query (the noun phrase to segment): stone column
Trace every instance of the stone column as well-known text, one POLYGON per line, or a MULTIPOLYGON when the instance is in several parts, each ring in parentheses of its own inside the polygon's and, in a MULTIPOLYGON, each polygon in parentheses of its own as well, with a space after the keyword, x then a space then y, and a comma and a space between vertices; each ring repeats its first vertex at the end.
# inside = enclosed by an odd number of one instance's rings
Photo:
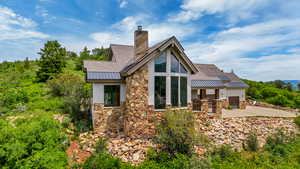
POLYGON ((246 101, 240 101, 239 104, 239 108, 242 109, 246 109, 246 101))
POLYGON ((209 108, 208 104, 208 100, 203 99, 202 101, 201 99, 201 112, 206 113, 207 113, 209 108))

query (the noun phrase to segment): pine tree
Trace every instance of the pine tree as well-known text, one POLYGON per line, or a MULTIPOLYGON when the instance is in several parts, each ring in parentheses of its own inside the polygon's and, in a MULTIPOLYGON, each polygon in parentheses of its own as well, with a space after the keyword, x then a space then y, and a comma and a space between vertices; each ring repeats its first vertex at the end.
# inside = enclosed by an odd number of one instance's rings
POLYGON ((39 64, 40 68, 37 73, 38 80, 41 82, 44 82, 48 80, 49 78, 54 76, 62 72, 64 67, 66 66, 65 58, 67 53, 66 49, 61 46, 58 41, 48 41, 48 42, 44 44, 44 48, 39 51, 41 52, 38 53, 41 57, 39 61, 39 64))

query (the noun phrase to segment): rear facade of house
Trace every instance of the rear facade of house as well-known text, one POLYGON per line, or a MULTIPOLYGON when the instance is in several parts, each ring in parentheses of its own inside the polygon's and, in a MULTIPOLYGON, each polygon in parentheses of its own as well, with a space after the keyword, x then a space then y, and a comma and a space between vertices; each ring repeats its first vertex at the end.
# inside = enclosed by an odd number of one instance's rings
POLYGON ((168 109, 176 109, 189 110, 201 113, 213 113, 220 114, 223 108, 245 108, 245 90, 248 86, 239 79, 233 72, 229 73, 225 73, 218 69, 215 65, 209 64, 195 64, 189 59, 179 41, 174 36, 160 42, 150 47, 148 45, 148 32, 139 27, 134 33, 134 46, 110 44, 109 61, 84 61, 84 66, 86 73, 86 80, 93 85, 92 113, 93 125, 96 130, 107 131, 114 133, 124 132, 128 137, 149 137, 154 134, 154 123, 161 118, 161 113, 168 109))

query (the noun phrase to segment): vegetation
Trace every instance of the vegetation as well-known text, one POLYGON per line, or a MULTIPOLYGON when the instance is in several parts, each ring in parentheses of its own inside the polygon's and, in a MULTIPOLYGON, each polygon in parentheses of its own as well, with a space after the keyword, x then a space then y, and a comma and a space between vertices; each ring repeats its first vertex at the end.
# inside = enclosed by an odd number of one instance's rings
POLYGON ((254 133, 250 133, 247 139, 243 145, 243 146, 246 151, 250 151, 254 152, 258 151, 259 147, 258 139, 256 133, 252 132, 254 133))
POLYGON ((39 61, 39 64, 40 68, 37 72, 37 75, 38 79, 40 82, 44 82, 50 78, 62 72, 64 67, 66 66, 65 58, 67 53, 65 48, 61 47, 61 45, 57 42, 59 41, 48 41, 44 46, 44 48, 37 54, 40 54, 41 58, 39 61))
POLYGON ((47 168, 51 169, 56 168, 65 168, 67 165, 67 158, 64 150, 68 144, 68 140, 63 135, 61 126, 49 116, 44 114, 40 114, 33 117, 29 116, 19 117, 13 117, 9 119, 0 119, 0 165, 3 168, 47 168))
POLYGON ((300 108, 300 93, 290 90, 291 89, 287 86, 291 86, 289 84, 285 84, 283 81, 265 82, 267 83, 262 82, 258 82, 247 80, 243 80, 250 86, 246 91, 246 92, 248 99, 267 102, 268 103, 281 106, 295 108, 300 108))
POLYGON ((200 143, 206 143, 205 137, 197 133, 194 126, 195 122, 193 114, 191 111, 185 111, 167 110, 163 115, 163 119, 157 127, 156 142, 161 145, 163 150, 174 156, 177 153, 186 154, 191 156, 194 151, 194 146, 200 143))

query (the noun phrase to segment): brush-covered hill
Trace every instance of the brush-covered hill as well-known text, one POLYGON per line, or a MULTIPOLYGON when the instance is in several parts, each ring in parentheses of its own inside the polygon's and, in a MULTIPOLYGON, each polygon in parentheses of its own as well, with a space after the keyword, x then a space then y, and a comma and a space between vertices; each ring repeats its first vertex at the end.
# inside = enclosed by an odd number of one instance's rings
POLYGON ((298 108, 300 108, 300 93, 296 91, 293 90, 289 84, 282 81, 263 82, 259 82, 248 80, 244 80, 244 82, 248 84, 250 86, 246 91, 247 98, 249 99, 267 102, 268 103, 285 107, 298 108))

